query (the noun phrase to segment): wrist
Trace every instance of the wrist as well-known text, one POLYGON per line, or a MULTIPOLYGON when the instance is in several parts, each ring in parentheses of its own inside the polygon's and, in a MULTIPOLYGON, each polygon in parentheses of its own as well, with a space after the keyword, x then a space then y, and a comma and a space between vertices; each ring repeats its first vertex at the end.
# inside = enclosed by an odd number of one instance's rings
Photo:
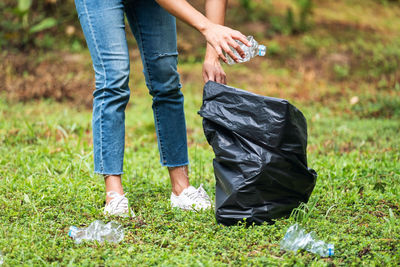
POLYGON ((218 54, 217 54, 215 50, 211 45, 207 44, 207 46, 205 56, 205 60, 219 60, 218 54))
POLYGON ((196 29, 202 34, 205 36, 206 32, 211 28, 213 23, 210 21, 205 17, 204 18, 204 19, 199 22, 197 26, 196 24, 196 29))
POLYGON ((209 62, 219 62, 219 58, 218 55, 213 53, 214 54, 208 54, 206 53, 204 61, 209 62))

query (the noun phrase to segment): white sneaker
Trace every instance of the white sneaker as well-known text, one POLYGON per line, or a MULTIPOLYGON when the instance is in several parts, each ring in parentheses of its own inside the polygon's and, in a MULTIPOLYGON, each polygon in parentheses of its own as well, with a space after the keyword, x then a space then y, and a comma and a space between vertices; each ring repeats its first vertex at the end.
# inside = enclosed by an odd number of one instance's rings
POLYGON ((182 193, 178 196, 173 193, 171 193, 171 205, 173 208, 176 207, 185 210, 199 210, 208 209, 212 207, 211 201, 205 190, 203 188, 201 184, 200 187, 197 189, 192 186, 190 186, 182 191, 182 193))
POLYGON ((134 212, 130 209, 129 210, 128 200, 125 196, 113 191, 109 191, 111 192, 107 192, 107 196, 111 198, 112 198, 109 203, 105 205, 104 211, 104 215, 113 216, 130 217, 128 216, 134 217, 136 217, 135 216, 134 212))

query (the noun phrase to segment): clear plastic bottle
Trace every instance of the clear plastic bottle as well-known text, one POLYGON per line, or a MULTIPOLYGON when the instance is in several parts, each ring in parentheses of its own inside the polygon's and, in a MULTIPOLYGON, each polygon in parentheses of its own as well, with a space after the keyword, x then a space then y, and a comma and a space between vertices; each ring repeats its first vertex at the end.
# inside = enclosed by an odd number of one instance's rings
POLYGON ((303 228, 296 223, 289 228, 286 233, 281 243, 281 249, 294 251, 296 253, 299 249, 303 249, 308 251, 319 255, 323 257, 329 257, 334 255, 334 244, 327 244, 321 240, 317 240, 314 232, 307 233, 303 228))
MULTIPOLYGON (((251 46, 249 47, 237 40, 235 41, 240 45, 241 49, 245 52, 245 56, 243 59, 234 48, 230 47, 233 52, 239 59, 239 63, 246 62, 250 60, 252 58, 258 55, 259 56, 265 56, 267 48, 263 45, 259 45, 257 41, 251 36, 248 36, 247 39, 250 42, 251 46)), ((237 64, 230 56, 224 52, 225 55, 227 59, 229 65, 237 64)))
POLYGON ((75 243, 80 243, 84 240, 90 240, 88 241, 96 240, 100 243, 106 241, 116 243, 118 243, 123 240, 124 236, 123 226, 116 222, 112 221, 106 224, 99 220, 96 220, 90 224, 87 228, 79 228, 75 226, 71 226, 68 234, 71 238, 75 240, 75 243))

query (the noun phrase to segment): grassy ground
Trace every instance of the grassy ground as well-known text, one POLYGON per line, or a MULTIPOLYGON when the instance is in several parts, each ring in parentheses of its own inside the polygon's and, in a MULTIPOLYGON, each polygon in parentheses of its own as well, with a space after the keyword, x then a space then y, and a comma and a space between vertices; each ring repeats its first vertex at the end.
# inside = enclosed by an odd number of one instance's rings
MULTIPOLYGON (((169 203, 170 185, 166 170, 160 167, 151 108, 151 100, 147 93, 137 53, 132 53, 131 101, 127 108, 125 171, 123 182, 128 197, 138 217, 134 219, 119 219, 125 230, 125 240, 119 245, 90 243, 76 245, 67 235, 69 225, 86 226, 96 219, 103 219, 104 189, 102 178, 92 173, 91 113, 82 103, 90 103, 90 60, 87 52, 42 55, 29 60, 27 69, 20 75, 25 61, 12 65, 19 57, 3 51, 0 76, 5 81, 7 94, 0 95, 0 248, 6 266, 23 265, 173 265, 213 266, 234 265, 310 265, 317 266, 350 265, 397 266, 400 261, 400 156, 398 132, 400 128, 400 40, 398 36, 400 7, 389 1, 384 5, 372 0, 317 1, 314 28, 307 33, 294 36, 277 36, 260 40, 271 48, 268 59, 256 59, 249 63, 226 68, 229 84, 265 95, 286 98, 303 111, 308 121, 309 139, 308 155, 309 165, 319 173, 316 187, 308 204, 298 211, 300 215, 278 221, 273 225, 224 227, 216 224, 212 211, 200 213, 171 210, 169 203), (309 231, 314 230, 321 239, 334 244, 336 255, 331 258, 322 258, 307 252, 292 253, 280 251, 279 243, 288 227, 297 221, 301 222, 309 231), (8 96, 25 94, 24 100, 39 96, 49 96, 56 99, 71 99, 79 93, 78 102, 56 102, 52 99, 18 102, 8 96)), ((212 164, 213 154, 203 135, 199 110, 202 96, 201 63, 193 59, 183 57, 179 68, 184 86, 191 163, 190 178, 194 186, 202 183, 211 195, 215 194, 212 164)), ((281 1, 282 6, 290 1, 281 1)))
MULTIPOLYGON (((307 216, 277 221, 275 225, 268 225, 246 228, 242 226, 226 227, 217 225, 212 211, 203 213, 185 212, 170 209, 168 200, 170 187, 166 171, 158 167, 158 157, 149 98, 144 96, 135 97, 127 110, 127 140, 124 183, 129 199, 139 217, 131 220, 119 220, 125 227, 126 237, 120 245, 90 243, 75 245, 66 234, 70 225, 86 226, 95 219, 104 219, 101 212, 104 202, 103 182, 99 176, 93 175, 89 111, 50 101, 30 102, 25 104, 0 102, 0 151, 1 155, 0 214, 1 225, 0 246, 6 265, 27 264, 79 264, 86 265, 145 264, 182 265, 267 264, 280 265, 285 264, 346 265, 362 263, 368 265, 396 265, 400 260, 399 241, 400 226, 398 218, 400 214, 399 199, 400 181, 398 119, 372 118, 362 118, 349 115, 335 116, 330 109, 320 107, 298 106, 304 111, 309 122, 310 145, 309 154, 309 165, 317 170, 319 176, 317 185, 309 203, 303 210, 307 216), (288 226, 297 220, 304 223, 308 230, 315 230, 321 239, 335 244, 336 256, 330 259, 320 258, 304 251, 296 255, 280 251, 279 244, 288 226)), ((208 192, 214 195, 214 181, 211 162, 213 155, 202 134, 200 117, 195 114, 200 105, 201 88, 186 86, 186 109, 188 121, 191 163, 190 179, 195 186, 203 182, 208 192)))

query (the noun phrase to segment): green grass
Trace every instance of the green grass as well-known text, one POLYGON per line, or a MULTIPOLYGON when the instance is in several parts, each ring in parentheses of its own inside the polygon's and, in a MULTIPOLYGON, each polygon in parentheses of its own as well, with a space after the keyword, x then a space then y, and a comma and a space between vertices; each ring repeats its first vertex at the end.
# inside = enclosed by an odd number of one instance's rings
MULTIPOLYGON (((118 219, 124 225, 126 236, 121 244, 86 243, 77 245, 66 235, 70 225, 85 226, 97 219, 104 219, 101 210, 104 204, 104 185, 101 177, 93 174, 91 142, 91 111, 78 109, 69 104, 58 103, 48 100, 19 103, 0 100, 0 165, 0 216, 1 224, 0 246, 6 266, 23 265, 190 265, 194 266, 253 265, 396 265, 400 260, 399 241, 400 225, 399 220, 400 160, 398 131, 400 123, 398 117, 388 119, 384 117, 368 118, 359 117, 356 111, 337 116, 339 111, 317 105, 311 106, 299 103, 298 107, 304 111, 309 123, 309 165, 317 170, 319 178, 310 201, 299 213, 305 215, 279 220, 273 225, 265 225, 246 228, 242 226, 226 227, 216 224, 213 211, 200 213, 172 210, 169 205, 170 185, 166 170, 160 167, 150 106, 151 101, 147 94, 142 83, 137 89, 127 110, 127 139, 123 183, 129 199, 138 216, 134 219, 118 219), (307 252, 292 253, 280 251, 279 243, 288 227, 296 221, 302 222, 309 231, 314 230, 321 239, 335 244, 336 255, 332 258, 322 258, 307 252)), ((214 180, 212 166, 213 154, 202 133, 201 119, 196 113, 201 104, 201 85, 189 84, 185 88, 191 162, 190 179, 194 185, 204 184, 207 191, 214 195, 214 180)))

